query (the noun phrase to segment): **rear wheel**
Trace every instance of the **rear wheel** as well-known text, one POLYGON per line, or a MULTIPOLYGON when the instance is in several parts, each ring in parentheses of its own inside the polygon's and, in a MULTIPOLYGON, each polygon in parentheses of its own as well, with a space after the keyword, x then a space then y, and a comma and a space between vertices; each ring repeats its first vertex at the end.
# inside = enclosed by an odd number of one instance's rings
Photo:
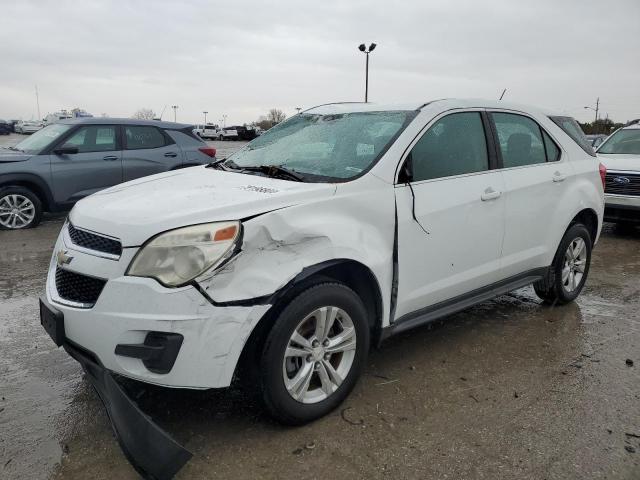
POLYGON ((24 187, 16 186, 0 188, 0 230, 13 230, 29 228, 37 226, 41 219, 42 213, 42 206, 38 197, 30 190, 24 187))
POLYGON ((583 224, 574 224, 568 229, 563 238, 556 253, 547 278, 535 283, 534 288, 537 295, 547 303, 556 304, 566 304, 578 297, 586 281, 589 272, 592 248, 592 241, 588 230, 583 224))
POLYGON ((369 343, 369 331, 365 307, 355 292, 343 284, 333 283, 321 283, 302 292, 289 303, 278 317, 264 344, 260 365, 263 370, 260 381, 264 403, 273 417, 282 423, 296 425, 309 422, 329 413, 343 401, 353 388, 364 367, 367 356, 369 343))

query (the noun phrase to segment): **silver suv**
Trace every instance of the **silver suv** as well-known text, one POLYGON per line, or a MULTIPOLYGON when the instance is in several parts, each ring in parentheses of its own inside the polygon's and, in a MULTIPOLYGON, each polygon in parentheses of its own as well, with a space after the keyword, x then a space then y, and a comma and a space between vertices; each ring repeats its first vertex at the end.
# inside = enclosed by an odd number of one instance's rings
POLYGON ((156 173, 209 163, 215 159, 215 149, 210 147, 194 134, 191 125, 166 122, 123 119, 95 118, 66 120, 46 127, 14 146, 6 148, 0 147, 0 229, 21 229, 37 226, 44 211, 53 212, 68 210, 75 202, 88 195, 120 183, 156 173))

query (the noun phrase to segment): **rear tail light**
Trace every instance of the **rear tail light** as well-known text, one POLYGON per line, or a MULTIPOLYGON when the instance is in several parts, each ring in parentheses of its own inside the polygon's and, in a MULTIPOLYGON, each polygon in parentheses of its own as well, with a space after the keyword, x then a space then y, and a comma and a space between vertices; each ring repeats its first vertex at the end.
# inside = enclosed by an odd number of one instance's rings
POLYGON ((603 189, 605 189, 606 179, 606 168, 601 162, 599 165, 599 171, 603 187, 603 189))
POLYGON ((198 149, 200 150, 199 151, 211 157, 211 158, 215 158, 216 154, 216 149, 212 147, 202 147, 198 149))

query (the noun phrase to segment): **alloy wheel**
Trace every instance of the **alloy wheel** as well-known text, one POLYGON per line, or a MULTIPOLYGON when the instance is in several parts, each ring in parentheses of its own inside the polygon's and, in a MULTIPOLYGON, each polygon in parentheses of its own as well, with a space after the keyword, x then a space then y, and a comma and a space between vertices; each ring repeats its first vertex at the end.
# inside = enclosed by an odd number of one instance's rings
POLYGON ((18 194, 9 194, 0 198, 0 224, 6 228, 11 229, 19 229, 28 226, 34 219, 36 212, 33 202, 25 196, 18 194))
POLYGON ((292 398, 302 403, 315 403, 325 400, 337 390, 350 372, 356 354, 356 331, 351 317, 343 310, 337 307, 325 306, 315 310, 305 317, 294 330, 288 342, 284 356, 282 371, 285 387, 292 398))
POLYGON ((576 290, 580 285, 584 275, 587 258, 587 250, 585 241, 582 238, 578 237, 570 242, 565 253, 562 271, 562 283, 565 290, 570 293, 576 290))

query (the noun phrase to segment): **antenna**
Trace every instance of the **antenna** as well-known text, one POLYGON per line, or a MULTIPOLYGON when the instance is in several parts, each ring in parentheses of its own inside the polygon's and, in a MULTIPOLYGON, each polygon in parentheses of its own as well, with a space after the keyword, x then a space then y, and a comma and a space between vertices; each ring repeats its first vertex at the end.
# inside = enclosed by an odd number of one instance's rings
POLYGON ((505 87, 499 99, 500 100, 502 100, 507 90, 505 87))

